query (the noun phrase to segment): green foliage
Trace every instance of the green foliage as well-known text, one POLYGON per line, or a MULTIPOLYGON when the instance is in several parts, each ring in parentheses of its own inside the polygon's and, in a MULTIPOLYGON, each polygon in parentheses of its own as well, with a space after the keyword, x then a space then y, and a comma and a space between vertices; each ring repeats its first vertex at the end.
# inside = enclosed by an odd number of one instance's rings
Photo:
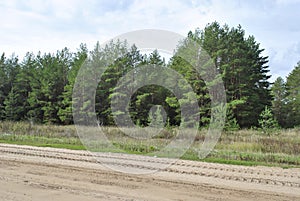
MULTIPOLYGON (((157 66, 173 69, 182 75, 195 92, 199 107, 200 127, 204 128, 209 125, 211 117, 211 95, 210 90, 222 79, 225 85, 227 102, 227 120, 225 130, 236 130, 240 128, 256 127, 261 124, 258 120, 263 118, 259 115, 265 110, 265 106, 271 107, 274 117, 281 127, 291 127, 300 126, 300 62, 289 75, 286 82, 279 77, 270 88, 267 62, 269 58, 262 56, 263 50, 252 35, 247 37, 241 26, 231 28, 226 25, 222 26, 215 21, 201 30, 190 31, 185 39, 179 43, 174 55, 167 65, 157 50, 148 55, 142 55, 135 45, 129 47, 126 41, 112 41, 102 48, 98 42, 93 50, 89 52, 86 46, 81 44, 77 52, 73 53, 66 48, 53 54, 37 54, 27 53, 22 62, 14 55, 8 58, 3 53, 0 58, 0 120, 11 120, 15 121, 26 120, 49 124, 62 124, 67 125, 73 123, 72 110, 72 104, 80 100, 72 100, 73 88, 78 71, 85 61, 92 65, 107 67, 100 80, 98 76, 100 72, 94 72, 94 79, 99 79, 98 85, 95 96, 95 109, 98 120, 104 125, 115 125, 111 108, 111 101, 114 96, 124 97, 128 94, 132 94, 130 101, 129 110, 132 120, 141 126, 148 126, 148 115, 151 108, 155 105, 162 105, 168 118, 168 127, 178 126, 182 123, 181 112, 181 105, 189 104, 191 95, 184 83, 165 78, 165 82, 183 91, 182 97, 178 98, 167 89, 156 85, 145 86, 135 91, 130 91, 130 80, 117 87, 116 86, 122 77, 129 72, 133 72, 137 75, 141 66, 148 65, 153 69, 157 66), (205 76, 209 77, 207 70, 211 66, 209 62, 203 63, 205 56, 196 45, 192 45, 194 40, 208 53, 221 76, 205 81, 205 76), (200 67, 201 73, 196 72, 192 65, 200 67), (184 55, 189 59, 185 60, 180 55, 184 55), (120 89, 117 94, 116 89, 120 89)), ((91 99, 82 101, 82 107, 92 108, 94 104, 91 99)), ((160 75, 158 71, 150 74, 152 76, 160 75)), ((115 115, 123 115, 122 111, 117 111, 115 115)), ((150 79, 149 75, 144 75, 143 79, 150 79)), ((195 117, 191 117, 183 121, 188 122, 195 117)))
POLYGON ((5 62, 6 58, 4 52, 1 56, 0 63, 0 120, 6 119, 5 118, 5 116, 4 101, 7 94, 5 94, 6 90, 6 84, 7 76, 5 72, 5 62))
POLYGON ((263 131, 265 133, 269 135, 273 133, 276 129, 280 129, 279 128, 278 122, 274 119, 272 112, 268 106, 267 105, 260 115, 259 124, 263 131))
POLYGON ((85 44, 81 44, 79 49, 77 53, 76 52, 75 57, 71 63, 72 63, 71 68, 68 73, 67 78, 67 83, 64 87, 64 91, 62 93, 60 98, 62 99, 58 112, 58 116, 60 120, 63 124, 69 124, 73 123, 72 104, 72 97, 73 89, 76 77, 78 72, 80 68, 83 64, 87 57, 88 53, 88 52, 87 48, 85 44))
POLYGON ((11 91, 9 93, 4 102, 5 108, 5 115, 7 120, 14 121, 18 121, 20 116, 18 115, 19 111, 18 112, 19 101, 18 103, 19 98, 19 94, 17 94, 14 87, 12 87, 11 91))
POLYGON ((291 127, 300 126, 300 77, 300 62, 298 62, 297 66, 294 68, 292 72, 288 75, 286 85, 286 89, 287 93, 286 100, 287 105, 286 110, 286 116, 287 122, 285 123, 289 126, 286 127, 291 127))
POLYGON ((165 119, 163 114, 162 113, 163 111, 161 110, 161 106, 153 106, 150 110, 148 120, 149 126, 156 128, 163 128, 165 124, 165 119))
MULTIPOLYGON (((209 54, 222 77, 225 86, 228 103, 237 101, 238 103, 233 110, 234 116, 241 127, 246 127, 257 126, 259 115, 266 105, 271 105, 271 99, 268 80, 270 76, 266 75, 269 71, 266 63, 268 62, 267 57, 261 56, 263 49, 261 49, 253 36, 245 37, 245 32, 240 25, 236 28, 229 28, 226 24, 222 27, 216 22, 207 25, 203 30, 197 30, 194 32, 189 32, 188 37, 200 44, 205 51, 209 54)), ((172 68, 184 75, 194 89, 198 96, 199 102, 201 109, 200 113, 202 121, 200 125, 206 125, 210 115, 210 96, 208 93, 208 86, 212 83, 205 83, 203 79, 203 75, 197 75, 186 61, 175 57, 171 61, 171 68, 172 68)), ((186 45, 187 41, 185 39, 179 47, 178 52, 186 45)), ((190 63, 196 64, 195 57, 191 55, 190 63)), ((187 51, 184 55, 190 55, 187 51)))
MULTIPOLYGON (((0 120, 2 120, 6 119, 6 114, 9 113, 5 111, 5 103, 9 104, 7 103, 10 101, 15 101, 11 99, 15 96, 17 95, 13 92, 15 92, 16 88, 11 92, 15 82, 16 77, 20 70, 20 67, 18 58, 14 55, 11 56, 11 58, 7 59, 3 53, 0 60, 0 120), (9 93, 11 95, 8 97, 9 93)), ((14 114, 12 114, 14 117, 8 117, 11 118, 15 118, 14 114)), ((12 103, 12 104, 17 105, 16 103, 12 103)), ((6 108, 9 109, 9 107, 6 108)))
POLYGON ((224 130, 227 131, 236 131, 240 129, 240 127, 235 117, 234 118, 234 114, 233 111, 232 106, 228 105, 227 108, 227 117, 226 122, 224 126, 224 130))
POLYGON ((289 123, 286 121, 287 115, 286 109, 287 111, 287 97, 286 84, 282 77, 278 77, 273 84, 271 90, 272 98, 273 96, 272 103, 272 111, 274 115, 274 117, 278 122, 281 127, 287 127, 287 123, 289 123))

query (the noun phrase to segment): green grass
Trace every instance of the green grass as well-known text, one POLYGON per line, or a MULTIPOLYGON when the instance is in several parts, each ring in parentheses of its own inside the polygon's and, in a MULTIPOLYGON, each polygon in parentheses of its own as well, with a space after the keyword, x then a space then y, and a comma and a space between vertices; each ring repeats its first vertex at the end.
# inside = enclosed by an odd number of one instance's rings
POLYGON ((14 144, 21 145, 26 145, 42 147, 64 148, 68 149, 77 150, 84 150, 86 149, 82 144, 78 138, 73 139, 65 138, 54 138, 37 136, 23 135, 6 135, 0 134, 0 143, 14 144))
MULTIPOLYGON (((259 131, 253 130, 243 130, 232 132, 223 133, 214 150, 204 159, 199 161, 239 165, 254 166, 260 165, 267 166, 277 166, 285 168, 289 168, 293 167, 300 168, 300 137, 298 128, 290 130, 279 130, 273 135, 269 136, 265 135, 259 131)), ((86 149, 78 137, 74 126, 33 125, 22 122, 0 122, 0 143, 4 143, 45 147, 63 148, 77 150, 84 150, 86 149)), ((114 146, 110 146, 100 141, 93 141, 90 145, 91 151, 112 152, 117 152, 148 155, 163 148, 169 143, 176 132, 173 130, 166 130, 156 137, 148 140, 138 140, 124 135, 118 128, 112 127, 106 127, 105 132, 107 137, 114 146)), ((206 133, 205 131, 200 131, 197 136, 196 140, 187 152, 180 158, 188 160, 199 160, 198 153, 206 133)))

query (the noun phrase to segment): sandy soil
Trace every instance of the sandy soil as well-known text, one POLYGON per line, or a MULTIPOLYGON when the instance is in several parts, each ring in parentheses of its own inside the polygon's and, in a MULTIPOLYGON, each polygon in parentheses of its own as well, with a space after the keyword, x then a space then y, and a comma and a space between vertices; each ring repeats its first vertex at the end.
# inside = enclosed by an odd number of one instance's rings
POLYGON ((289 169, 258 167, 248 167, 206 163, 190 161, 163 159, 151 157, 121 154, 101 153, 96 157, 85 151, 73 151, 69 150, 0 144, 0 200, 22 201, 41 200, 45 201, 56 200, 70 201, 83 200, 91 201, 98 200, 198 200, 254 200, 258 201, 263 200, 300 200, 300 169, 289 169), (140 173, 144 174, 130 174, 125 172, 140 173), (123 172, 117 172, 111 169, 117 169, 123 172))

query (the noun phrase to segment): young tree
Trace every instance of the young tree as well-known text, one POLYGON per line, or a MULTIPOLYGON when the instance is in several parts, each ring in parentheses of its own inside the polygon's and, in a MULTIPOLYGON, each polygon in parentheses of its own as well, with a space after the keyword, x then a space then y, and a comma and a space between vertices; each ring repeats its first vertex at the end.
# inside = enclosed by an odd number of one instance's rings
POLYGON ((239 101, 233 101, 229 104, 227 104, 227 112, 226 110, 227 118, 224 126, 224 130, 231 131, 235 131, 240 129, 240 127, 234 115, 233 110, 234 108, 235 110, 236 105, 239 105, 240 104, 239 101))
POLYGON ((265 108, 260 115, 259 124, 262 129, 263 129, 264 133, 269 134, 271 134, 272 131, 274 131, 274 129, 278 129, 279 127, 278 123, 274 118, 272 113, 269 107, 267 106, 265 106, 265 108))
POLYGON ((148 118, 148 122, 150 127, 158 128, 162 128, 164 127, 166 122, 166 118, 165 113, 163 113, 162 109, 161 111, 161 106, 155 106, 157 105, 153 106, 152 107, 150 110, 148 118))
POLYGON ((17 108, 18 108, 19 104, 18 100, 19 98, 19 94, 17 94, 13 86, 11 89, 11 90, 8 95, 4 101, 5 111, 5 119, 11 121, 16 121, 20 120, 19 112, 17 108))

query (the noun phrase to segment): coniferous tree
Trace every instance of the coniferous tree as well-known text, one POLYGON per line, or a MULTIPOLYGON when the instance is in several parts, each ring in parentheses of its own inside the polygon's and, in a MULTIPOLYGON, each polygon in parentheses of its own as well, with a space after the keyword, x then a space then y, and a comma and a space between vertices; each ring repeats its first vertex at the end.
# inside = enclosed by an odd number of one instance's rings
POLYGON ((42 87, 41 83, 43 78, 42 75, 42 57, 40 52, 36 55, 35 61, 35 65, 33 65, 32 78, 30 81, 30 92, 29 92, 27 101, 29 105, 29 109, 27 113, 27 116, 31 121, 41 123, 43 122, 43 116, 42 105, 41 101, 43 97, 41 87, 42 89, 42 87))
POLYGON ((6 95, 6 87, 7 77, 5 71, 5 62, 6 58, 4 52, 1 56, 0 61, 0 120, 1 120, 5 119, 5 115, 4 102, 6 95))
MULTIPOLYGON (((111 103, 114 96, 124 96, 130 94, 129 112, 133 121, 143 126, 148 124, 149 110, 155 105, 162 105, 168 116, 170 125, 181 125, 181 106, 190 103, 191 93, 188 89, 187 84, 173 78, 165 77, 161 78, 158 67, 169 68, 174 70, 181 74, 194 91, 200 108, 199 113, 201 126, 207 126, 211 118, 211 88, 221 78, 224 82, 227 98, 229 126, 233 124, 242 127, 258 126, 259 116, 266 106, 271 106, 271 101, 267 61, 267 57, 262 56, 263 51, 253 36, 246 37, 245 32, 241 26, 230 28, 226 25, 222 26, 215 22, 208 25, 202 30, 197 29, 193 32, 189 32, 187 38, 179 44, 175 54, 167 65, 157 50, 153 52, 148 56, 142 55, 136 46, 128 47, 126 41, 112 41, 102 48, 98 42, 93 51, 89 52, 85 45, 81 45, 79 51, 73 55, 67 48, 54 54, 27 54, 21 63, 15 55, 7 59, 3 53, 0 59, 0 120, 24 120, 29 119, 43 123, 69 124, 73 123, 72 104, 80 103, 79 112, 88 109, 91 113, 95 107, 97 117, 103 125, 115 125, 113 115, 123 115, 121 110, 113 114, 111 108, 111 103), (168 84, 184 92, 178 100, 172 92, 165 88, 154 84, 145 86, 135 91, 125 91, 133 89, 130 85, 136 80, 128 80, 117 87, 118 82, 129 72, 138 75, 143 79, 163 79, 168 84), (205 77, 209 77, 209 61, 204 62, 204 50, 208 53, 221 76, 208 81, 205 77), (82 91, 72 100, 74 85, 79 71, 83 64, 93 67, 83 73, 76 87, 87 91, 82 91), (97 87, 95 97, 84 96, 92 93, 94 82, 97 87), (140 68, 145 65, 149 67, 147 72, 140 73, 140 68), (201 69, 200 72, 194 69, 193 65, 201 69), (193 46, 193 41, 199 45, 193 46), (185 55, 185 60, 180 56, 185 55)), ((286 87, 282 81, 277 79, 272 88, 272 109, 276 118, 282 126, 289 127, 300 125, 298 82, 299 64, 288 77, 286 87)), ((188 122, 195 117, 191 117, 183 121, 188 122)))
POLYGON ((297 66, 294 68, 292 72, 288 75, 286 84, 287 96, 287 126, 290 127, 299 126, 300 124, 300 76, 300 62, 298 62, 297 66))
POLYGON ((286 127, 286 119, 287 115, 286 111, 287 107, 286 106, 287 102, 286 95, 287 97, 286 85, 284 80, 280 77, 278 77, 273 84, 271 90, 272 98, 273 96, 272 103, 272 111, 274 114, 275 119, 276 119, 281 127, 286 127))
POLYGON ((270 135, 274 130, 279 128, 278 122, 277 122, 272 113, 271 109, 267 106, 265 106, 265 108, 260 115, 259 122, 260 127, 262 128, 263 132, 270 135))
POLYGON ((59 107, 62 101, 61 96, 64 91, 64 88, 67 83, 67 75, 71 65, 72 55, 67 48, 66 48, 61 51, 57 51, 56 55, 46 54, 42 56, 38 55, 37 58, 38 66, 34 73, 35 79, 31 81, 31 86, 32 90, 30 94, 28 99, 31 109, 28 113, 28 116, 36 121, 47 123, 60 123, 58 115, 59 107))
POLYGON ((61 103, 58 111, 58 115, 60 120, 63 124, 69 124, 73 123, 72 104, 72 97, 73 89, 77 74, 79 70, 82 66, 87 58, 88 54, 88 50, 85 44, 81 44, 79 49, 78 51, 75 55, 68 73, 67 78, 67 83, 64 87, 64 91, 61 96, 61 103))
POLYGON ((15 107, 15 110, 18 117, 17 119, 20 120, 28 120, 28 118, 27 114, 30 109, 30 106, 28 102, 29 95, 31 92, 31 87, 30 83, 34 80, 34 72, 36 68, 36 64, 35 57, 32 53, 27 53, 24 59, 20 64, 21 68, 15 79, 14 84, 14 88, 13 92, 17 94, 16 100, 15 100, 17 103, 15 107))
POLYGON ((118 81, 128 70, 128 65, 126 65, 126 54, 128 53, 128 49, 126 41, 122 41, 116 40, 118 41, 111 41, 104 47, 102 49, 98 43, 95 48, 91 53, 93 65, 96 65, 105 70, 102 75, 99 83, 97 88, 96 95, 95 109, 96 109, 97 116, 101 124, 106 125, 113 125, 115 124, 113 116, 111 110, 111 96, 115 87, 116 87, 118 81))
POLYGON ((258 44, 252 35, 246 39, 244 30, 242 29, 240 25, 236 28, 230 28, 226 25, 222 27, 216 22, 215 23, 210 24, 202 31, 196 30, 195 33, 189 33, 189 35, 201 45, 204 50, 208 52, 214 62, 216 67, 222 76, 226 90, 227 102, 238 101, 239 104, 233 110, 234 115, 241 127, 246 127, 257 126, 259 116, 264 107, 271 104, 271 99, 268 80, 270 76, 266 75, 269 71, 266 65, 267 61, 267 57, 260 56, 264 49, 260 49, 258 44))
MULTIPOLYGON (((131 99, 131 114, 134 121, 139 121, 140 124, 144 125, 144 126, 148 124, 148 115, 151 108, 155 105, 163 105, 164 108, 168 107, 164 99, 168 96, 169 92, 168 90, 161 86, 155 85, 148 85, 142 87, 136 91, 133 95, 131 99)), ((145 59, 141 58, 139 65, 143 66, 149 69, 147 72, 143 72, 142 76, 137 65, 136 67, 136 71, 139 76, 141 82, 146 79, 152 80, 160 77, 158 69, 161 67, 166 67, 164 59, 160 56, 158 51, 154 50, 148 57, 144 56, 145 59)))
POLYGON ((11 121, 16 121, 20 120, 20 116, 18 115, 19 111, 15 108, 17 108, 19 103, 18 104, 19 94, 17 94, 14 87, 12 87, 11 90, 4 101, 5 115, 5 119, 11 121))
MULTIPOLYGON (((3 53, 1 60, 1 64, 0 74, 2 74, 3 78, 1 86, 0 98, 2 99, 0 105, 0 109, 2 110, 1 114, 3 119, 7 119, 6 115, 9 113, 5 110, 10 108, 5 106, 11 102, 11 105, 17 106, 17 101, 12 98, 18 98, 18 95, 15 90, 14 86, 16 77, 20 71, 20 66, 18 62, 18 57, 13 54, 10 59, 5 59, 5 58, 3 53)), ((13 114, 11 112, 11 116, 8 117, 9 120, 18 120, 17 115, 14 111, 13 114)))

